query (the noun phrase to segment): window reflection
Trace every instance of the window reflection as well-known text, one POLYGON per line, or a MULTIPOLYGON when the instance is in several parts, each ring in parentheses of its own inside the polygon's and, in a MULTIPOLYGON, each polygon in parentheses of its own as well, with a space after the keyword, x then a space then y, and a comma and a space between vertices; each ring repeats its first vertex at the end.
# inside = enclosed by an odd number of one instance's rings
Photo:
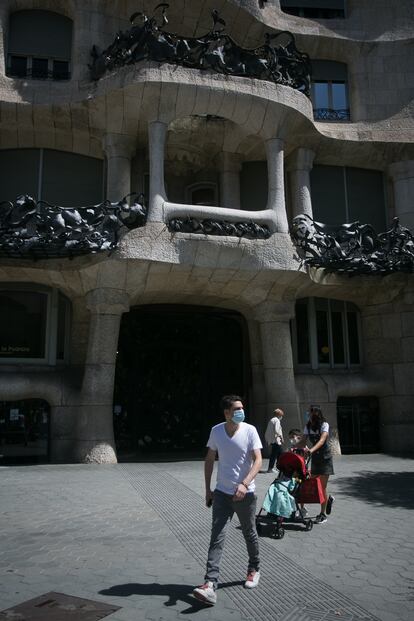
POLYGON ((295 311, 295 319, 293 323, 293 347, 296 364, 311 367, 315 369, 319 367, 347 367, 360 364, 360 343, 358 311, 352 304, 340 301, 318 298, 310 298, 297 301, 295 311))

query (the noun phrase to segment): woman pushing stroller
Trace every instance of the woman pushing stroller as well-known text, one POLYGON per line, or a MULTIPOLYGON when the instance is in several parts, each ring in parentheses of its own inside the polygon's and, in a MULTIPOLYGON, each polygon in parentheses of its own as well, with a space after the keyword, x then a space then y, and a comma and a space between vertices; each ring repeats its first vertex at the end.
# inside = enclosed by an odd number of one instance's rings
POLYGON ((321 482, 324 493, 324 500, 321 504, 321 513, 316 517, 315 522, 321 524, 327 522, 327 515, 331 514, 332 505, 335 499, 332 495, 327 496, 327 484, 330 475, 334 473, 332 456, 328 441, 329 437, 329 425, 318 406, 310 406, 309 419, 305 426, 302 439, 297 445, 298 448, 303 447, 305 451, 305 455, 311 457, 311 477, 318 476, 321 482), (308 440, 311 445, 310 449, 307 445, 308 440))

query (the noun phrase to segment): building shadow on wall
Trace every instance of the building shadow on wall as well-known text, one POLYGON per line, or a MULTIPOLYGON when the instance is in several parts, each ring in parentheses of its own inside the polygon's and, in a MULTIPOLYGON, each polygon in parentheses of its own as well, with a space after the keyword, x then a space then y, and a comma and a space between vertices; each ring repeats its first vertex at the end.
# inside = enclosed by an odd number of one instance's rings
POLYGON ((396 508, 414 509, 414 472, 385 472, 361 471, 357 477, 347 477, 337 480, 336 484, 339 491, 371 504, 396 508))

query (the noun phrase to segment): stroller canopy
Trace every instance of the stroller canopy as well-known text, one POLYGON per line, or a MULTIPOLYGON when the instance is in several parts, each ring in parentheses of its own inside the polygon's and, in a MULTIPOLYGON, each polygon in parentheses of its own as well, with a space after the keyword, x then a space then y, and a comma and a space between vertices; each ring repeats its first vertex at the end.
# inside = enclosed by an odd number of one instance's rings
POLYGON ((303 457, 293 452, 283 452, 279 457, 277 462, 277 466, 279 470, 285 475, 290 476, 296 471, 302 478, 306 478, 307 472, 305 461, 303 457))

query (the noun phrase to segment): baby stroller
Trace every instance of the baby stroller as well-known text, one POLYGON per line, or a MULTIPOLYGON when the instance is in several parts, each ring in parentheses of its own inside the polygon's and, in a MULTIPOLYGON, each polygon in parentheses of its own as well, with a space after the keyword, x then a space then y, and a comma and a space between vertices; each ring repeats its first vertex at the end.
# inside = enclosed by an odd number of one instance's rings
POLYGON ((285 452, 280 455, 277 464, 279 474, 268 489, 262 506, 256 518, 256 526, 258 534, 263 534, 265 527, 270 528, 271 536, 279 540, 285 535, 284 523, 290 523, 303 524, 307 532, 313 529, 313 522, 311 518, 306 518, 303 511, 298 504, 304 500, 304 488, 310 481, 317 491, 310 494, 308 489, 305 497, 307 502, 320 502, 320 485, 313 485, 321 482, 311 478, 307 469, 303 450, 298 449, 289 452, 285 452))

